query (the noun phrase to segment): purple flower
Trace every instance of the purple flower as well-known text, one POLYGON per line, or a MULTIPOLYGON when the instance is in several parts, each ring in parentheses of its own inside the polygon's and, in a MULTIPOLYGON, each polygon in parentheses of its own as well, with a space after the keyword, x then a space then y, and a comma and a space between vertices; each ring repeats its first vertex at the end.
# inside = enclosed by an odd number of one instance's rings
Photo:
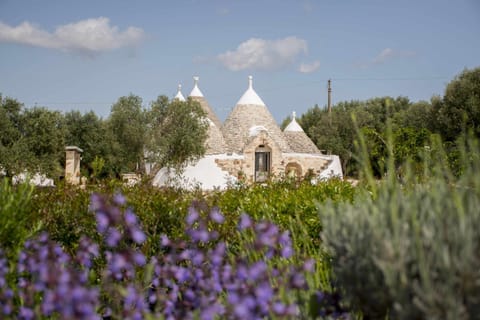
POLYGON ((242 213, 240 219, 238 226, 238 229, 241 231, 251 227, 252 225, 252 221, 250 217, 245 213, 242 213))
POLYGON ((192 206, 188 209, 188 214, 186 218, 186 222, 188 226, 192 226, 198 219, 199 218, 199 214, 197 210, 192 206))
POLYGON ((116 193, 118 194, 115 194, 113 199, 116 205, 122 206, 126 204, 126 198, 120 193, 116 193))
POLYGON ((130 230, 131 237, 134 242, 138 244, 142 244, 146 239, 146 235, 145 234, 140 228, 136 227, 132 227, 130 230))
POLYGON ((161 245, 164 247, 170 246, 170 241, 168 237, 169 236, 167 236, 163 234, 163 236, 162 234, 160 238, 161 242, 161 245))
POLYGON ((254 281, 258 279, 267 271, 267 267, 265 262, 263 261, 258 261, 251 266, 249 270, 249 279, 253 280, 254 281))
POLYGON ((110 255, 107 251, 107 261, 109 264, 109 268, 112 272, 113 273, 117 273, 119 272, 126 267, 128 263, 124 255, 116 253, 110 253, 110 255))
POLYGON ((315 268, 315 260, 311 259, 308 259, 304 262, 303 269, 306 272, 313 272, 315 268))
POLYGON ((137 252, 135 252, 132 254, 133 258, 133 262, 138 266, 142 266, 146 264, 146 260, 145 256, 141 253, 137 252))
POLYGON ((267 303, 273 298, 274 294, 273 290, 270 284, 265 282, 263 282, 256 287, 254 291, 258 302, 262 302, 267 303))
POLYGON ((226 247, 225 243, 221 242, 220 242, 211 253, 210 256, 210 260, 213 266, 216 267, 220 266, 222 263, 224 259, 224 257, 226 253, 226 247))
POLYGON ((20 307, 19 318, 25 320, 35 319, 34 318, 34 313, 32 309, 25 307, 20 307))
POLYGON ((202 320, 206 320, 217 319, 217 315, 223 315, 225 312, 225 307, 219 303, 215 303, 202 309, 200 315, 200 319, 202 320))
POLYGON ((81 265, 89 269, 92 265, 92 258, 94 257, 98 257, 99 255, 99 248, 97 244, 92 241, 92 240, 85 236, 82 236, 80 240, 79 247, 78 246, 76 257, 76 261, 81 265))
POLYGON ((281 250, 281 255, 282 257, 287 259, 291 257, 292 256, 294 252, 292 247, 289 245, 285 245, 287 246, 283 246, 281 250))
POLYGON ((208 242, 210 238, 210 235, 208 231, 200 228, 195 230, 190 230, 189 234, 191 238, 194 242, 208 242))
POLYGON ((287 308, 284 303, 277 301, 275 303, 274 301, 272 308, 273 312, 277 315, 285 315, 287 308))
POLYGON ((139 320, 144 318, 144 314, 147 310, 145 300, 142 293, 133 285, 129 284, 126 289, 124 295, 123 303, 122 318, 129 319, 139 320))
POLYGON ((97 230, 101 233, 104 233, 107 229, 109 225, 109 221, 108 216, 104 213, 99 211, 96 215, 97 226, 97 230))
POLYGON ((219 224, 222 224, 225 220, 224 216, 222 215, 217 207, 216 207, 212 209, 210 213, 210 218, 215 222, 219 224))
POLYGON ((190 279, 190 273, 188 269, 183 267, 177 267, 174 273, 175 277, 179 283, 182 283, 190 279))
POLYGON ((121 239, 122 239, 122 235, 120 233, 116 228, 112 227, 109 227, 107 231, 107 235, 106 242, 109 247, 116 247, 121 239))
POLYGON ((137 224, 137 218, 135 214, 130 210, 132 209, 127 209, 124 216, 126 224, 132 226, 138 225, 137 224))

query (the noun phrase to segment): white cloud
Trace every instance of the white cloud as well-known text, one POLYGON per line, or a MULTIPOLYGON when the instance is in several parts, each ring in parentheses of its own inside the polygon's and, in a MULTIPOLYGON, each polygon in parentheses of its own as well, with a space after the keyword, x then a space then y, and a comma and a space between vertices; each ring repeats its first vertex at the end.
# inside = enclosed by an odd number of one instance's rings
POLYGON ((102 17, 83 20, 74 23, 58 26, 53 33, 43 30, 39 27, 31 24, 28 22, 24 22, 14 28, 0 21, 0 42, 7 42, 23 44, 40 47, 80 53, 90 55, 94 55, 101 52, 116 49, 122 47, 129 47, 137 45, 144 39, 145 35, 142 29, 134 27, 128 27, 125 31, 120 32, 117 26, 111 26, 108 18, 102 17))
POLYGON ((364 69, 367 68, 377 65, 383 64, 392 60, 400 58, 406 58, 411 57, 416 55, 416 53, 412 51, 400 50, 395 50, 391 48, 386 48, 382 50, 381 50, 374 58, 367 62, 358 63, 357 66, 364 69))
POLYGON ((392 48, 385 48, 372 60, 372 64, 379 64, 383 63, 390 58, 392 58, 395 54, 392 48))
POLYGON ((252 38, 242 43, 233 51, 228 51, 217 56, 218 60, 226 67, 232 71, 236 71, 248 69, 259 70, 271 70, 278 69, 293 63, 297 55, 307 52, 307 41, 293 36, 277 40, 267 40, 256 38, 252 38))
POLYGON ((298 71, 302 73, 311 73, 319 69, 320 65, 320 61, 317 60, 309 64, 305 63, 302 63, 299 67, 298 71))

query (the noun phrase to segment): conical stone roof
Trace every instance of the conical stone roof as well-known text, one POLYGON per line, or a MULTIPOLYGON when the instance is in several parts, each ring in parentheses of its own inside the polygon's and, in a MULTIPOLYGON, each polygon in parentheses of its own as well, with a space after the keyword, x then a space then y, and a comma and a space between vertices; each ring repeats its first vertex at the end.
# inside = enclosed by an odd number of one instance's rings
POLYGON ((222 127, 222 123, 221 122, 211 108, 200 90, 198 86, 199 77, 195 76, 194 78, 193 76, 194 82, 194 87, 191 92, 189 96, 191 98, 195 101, 199 102, 203 110, 207 113, 207 117, 218 127, 216 128, 220 128, 222 127))
POLYGON ((253 89, 253 79, 249 75, 249 87, 237 103, 237 104, 228 117, 225 122, 222 129, 223 135, 227 144, 229 151, 237 153, 241 153, 246 144, 255 130, 251 128, 261 128, 268 132, 269 136, 277 143, 282 152, 290 152, 292 151, 283 134, 273 117, 261 99, 253 89))
POLYGON ((227 146, 220 128, 216 126, 214 122, 207 118, 208 123, 209 121, 208 136, 206 142, 206 155, 219 154, 226 153, 227 149, 227 146))
POLYGON ((178 100, 183 102, 186 101, 181 91, 181 84, 178 85, 177 93, 174 98, 174 99, 178 99, 178 100))
POLYGON ((290 123, 284 130, 284 134, 287 141, 289 145, 293 152, 298 153, 312 153, 317 154, 321 153, 317 147, 307 135, 301 127, 296 120, 296 115, 294 111, 292 114, 292 119, 290 123))

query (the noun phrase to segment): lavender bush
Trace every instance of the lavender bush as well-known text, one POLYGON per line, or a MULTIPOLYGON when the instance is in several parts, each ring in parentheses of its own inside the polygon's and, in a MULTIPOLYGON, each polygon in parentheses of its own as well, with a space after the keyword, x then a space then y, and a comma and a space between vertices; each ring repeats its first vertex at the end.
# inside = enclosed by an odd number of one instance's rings
MULTIPOLYGON (((21 319, 55 318, 62 319, 213 319, 217 318, 234 319, 292 318, 300 317, 302 299, 296 299, 309 290, 305 275, 314 271, 314 262, 310 258, 299 264, 293 263, 294 250, 289 232, 280 230, 275 224, 267 221, 254 222, 247 214, 242 214, 237 226, 238 232, 242 234, 242 246, 236 247, 233 255, 228 243, 220 239, 215 227, 224 224, 225 218, 219 210, 214 208, 206 213, 192 204, 186 218, 185 239, 171 239, 165 235, 161 237, 162 252, 148 258, 141 251, 147 237, 133 211, 127 207, 125 198, 119 194, 111 199, 95 194, 91 198, 91 210, 95 215, 97 230, 103 240, 99 245, 86 236, 81 238, 74 254, 67 254, 60 245, 43 233, 27 241, 19 255, 16 270, 10 270, 6 259, 0 251, 0 314, 2 318, 21 319)), ((345 315, 325 313, 310 313, 314 316, 328 315, 337 318, 345 315)), ((326 308, 320 303, 321 312, 326 308)))

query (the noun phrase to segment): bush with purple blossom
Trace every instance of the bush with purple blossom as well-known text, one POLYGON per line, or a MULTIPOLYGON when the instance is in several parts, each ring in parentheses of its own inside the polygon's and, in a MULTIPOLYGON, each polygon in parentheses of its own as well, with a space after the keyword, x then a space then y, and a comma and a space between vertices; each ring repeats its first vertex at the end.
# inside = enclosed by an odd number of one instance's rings
POLYGON ((142 252, 142 246, 147 238, 136 215, 126 205, 126 199, 119 193, 111 199, 94 193, 91 198, 91 210, 95 215, 97 230, 103 242, 98 244, 87 237, 81 237, 73 255, 66 253, 61 246, 44 233, 27 241, 19 256, 13 283, 6 280, 9 271, 6 259, 0 255, 0 313, 3 318, 22 319, 50 318, 69 319, 142 319, 149 317, 171 319, 212 319, 216 318, 237 319, 288 318, 300 316, 305 301, 297 297, 308 295, 309 286, 305 274, 313 272, 314 260, 295 263, 293 257, 295 253, 289 232, 266 220, 255 222, 247 214, 242 214, 237 225, 238 237, 242 240, 233 247, 215 228, 224 225, 226 218, 218 208, 207 210, 198 203, 191 205, 185 220, 185 236, 180 239, 162 236, 160 245, 162 249, 158 254, 147 257, 142 252), (17 288, 11 289, 15 283, 17 288))

